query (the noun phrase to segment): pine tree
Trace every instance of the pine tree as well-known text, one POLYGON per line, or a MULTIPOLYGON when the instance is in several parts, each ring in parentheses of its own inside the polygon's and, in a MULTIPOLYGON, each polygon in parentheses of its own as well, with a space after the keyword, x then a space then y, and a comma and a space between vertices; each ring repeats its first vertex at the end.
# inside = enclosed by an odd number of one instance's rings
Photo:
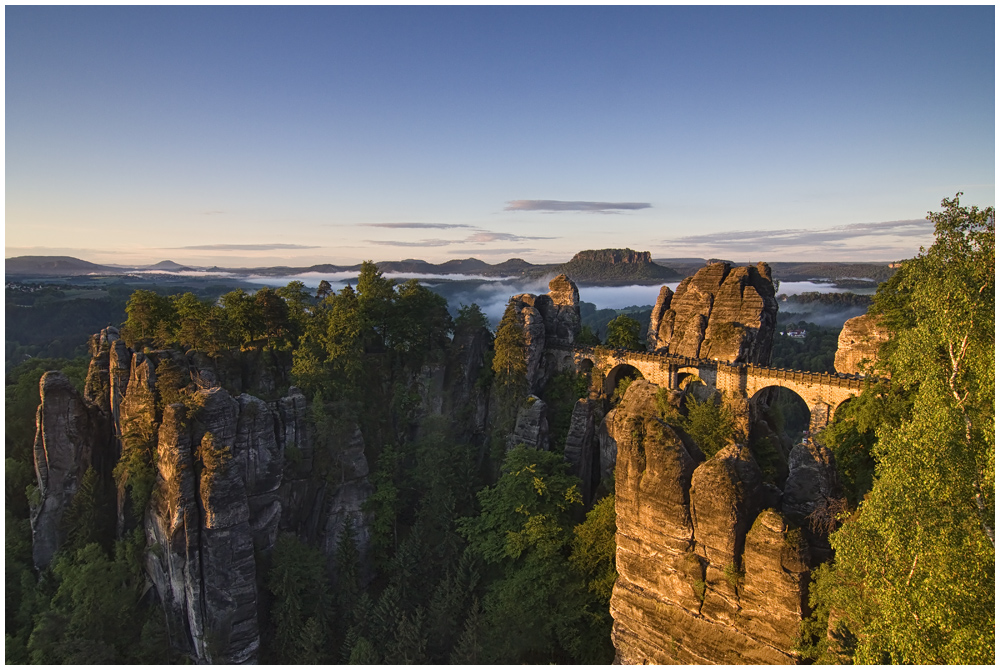
POLYGON ((461 634, 452 651, 449 662, 454 665, 477 665, 485 662, 483 655, 481 640, 483 624, 481 608, 478 599, 474 599, 461 634))

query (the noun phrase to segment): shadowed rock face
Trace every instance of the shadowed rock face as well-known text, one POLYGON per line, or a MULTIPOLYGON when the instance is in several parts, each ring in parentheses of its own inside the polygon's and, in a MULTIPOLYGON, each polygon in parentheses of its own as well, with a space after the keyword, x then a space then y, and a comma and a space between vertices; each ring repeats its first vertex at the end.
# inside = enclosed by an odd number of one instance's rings
POLYGON ((537 393, 544 385, 548 372, 542 364, 544 349, 548 346, 567 346, 573 343, 582 329, 579 308, 579 292, 576 286, 566 275, 562 274, 554 278, 549 284, 549 293, 536 296, 532 294, 522 294, 511 297, 511 302, 519 316, 525 334, 526 348, 527 378, 530 390, 537 393))
POLYGON ((585 504, 589 505, 593 499, 594 492, 593 485, 595 457, 595 452, 598 448, 595 439, 595 401, 584 399, 579 399, 574 406, 565 443, 564 452, 565 460, 570 463, 570 472, 578 476, 582 482, 582 496, 585 504))
POLYGON ((548 421, 546 415, 547 404, 535 395, 528 397, 525 405, 520 408, 517 415, 515 427, 513 433, 509 436, 507 445, 508 451, 521 443, 532 448, 543 450, 548 450, 549 442, 548 421))
POLYGON ((652 314, 648 339, 652 349, 690 357, 765 365, 769 363, 777 312, 777 304, 769 266, 765 263, 734 268, 728 263, 716 263, 703 268, 680 283, 675 293, 662 289, 652 314))
POLYGON ((864 374, 863 361, 869 366, 876 361, 877 356, 880 345, 889 339, 889 332, 879 321, 876 316, 862 315, 846 320, 838 339, 838 347, 835 357, 834 366, 837 372, 848 374, 864 374))
POLYGON ((39 492, 38 504, 32 506, 31 519, 34 564, 40 569, 46 567, 67 536, 62 519, 78 490, 87 469, 93 462, 96 448, 100 448, 99 409, 88 407, 67 377, 62 372, 47 372, 40 379, 41 402, 36 415, 36 436, 34 446, 34 459, 39 492))
MULTIPOLYGON (((616 455, 617 580, 611 600, 612 634, 619 663, 693 663, 734 664, 795 663, 798 657, 790 650, 804 614, 811 556, 805 533, 774 507, 774 492, 767 488, 748 448, 732 443, 707 460, 683 432, 657 419, 656 387, 641 379, 631 384, 621 404, 605 418, 606 441, 614 444, 616 455)), ((794 481, 822 479, 829 463, 803 457, 794 481)))
POLYGON ((268 403, 246 393, 236 396, 217 386, 196 391, 189 403, 157 408, 156 364, 167 359, 205 386, 208 374, 189 364, 189 358, 172 351, 134 353, 109 329, 92 339, 92 361, 83 398, 62 373, 50 372, 42 377, 35 456, 40 495, 32 517, 36 565, 45 566, 65 539, 62 518, 77 491, 86 468, 93 463, 113 467, 117 449, 153 449, 156 472, 155 490, 144 518, 135 518, 127 488, 119 489, 118 512, 119 534, 141 525, 147 538, 146 569, 163 607, 172 643, 200 662, 244 663, 256 661, 260 642, 258 607, 264 576, 258 561, 273 549, 279 529, 291 530, 315 543, 333 560, 345 523, 352 523, 362 558, 368 547, 368 520, 361 508, 371 492, 362 436, 356 425, 348 425, 342 444, 331 447, 338 482, 312 478, 315 454, 307 400, 294 386, 285 397, 268 403), (285 459, 288 448, 297 452, 293 464, 285 459))

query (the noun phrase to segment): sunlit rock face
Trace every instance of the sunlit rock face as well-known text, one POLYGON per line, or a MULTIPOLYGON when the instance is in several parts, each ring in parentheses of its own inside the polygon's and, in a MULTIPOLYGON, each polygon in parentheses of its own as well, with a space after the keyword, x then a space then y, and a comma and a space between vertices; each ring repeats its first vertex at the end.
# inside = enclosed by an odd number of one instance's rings
POLYGON ((889 339, 889 331, 880 322, 878 318, 868 315, 863 315, 846 320, 838 339, 838 348, 835 355, 834 366, 837 372, 847 374, 865 374, 865 368, 876 362, 879 346, 889 339))
MULTIPOLYGON (((146 513, 137 515, 130 487, 118 486, 118 536, 140 529, 146 534, 145 569, 164 611, 171 644, 199 663, 252 663, 258 661, 267 561, 280 532, 289 532, 323 551, 334 579, 336 553, 349 527, 358 551, 364 580, 371 520, 364 504, 372 494, 365 440, 357 422, 326 405, 324 423, 317 429, 316 407, 293 385, 281 398, 272 393, 288 371, 259 355, 210 357, 195 351, 132 351, 111 327, 91 339, 92 359, 82 397, 62 373, 50 372, 42 377, 35 450, 39 494, 32 510, 35 562, 41 569, 66 541, 65 516, 89 465, 110 477, 121 450, 152 449, 155 481, 146 513), (164 406, 157 380, 158 366, 168 360, 183 384, 191 383, 184 402, 164 406), (267 392, 271 401, 252 394, 267 392)), ((417 375, 425 413, 442 415, 472 436, 486 432, 489 393, 478 382, 493 337, 485 327, 457 334, 447 361, 429 365, 417 375)), ((544 404, 540 403, 535 418, 544 423, 544 404)), ((538 328, 544 338, 544 320, 536 310, 538 328)), ((535 430, 536 440, 547 444, 547 434, 535 430)))
MULTIPOLYGON (((639 379, 630 386, 621 404, 605 419, 606 440, 615 446, 616 535, 618 576, 611 600, 612 636, 619 662, 625 664, 787 664, 799 661, 791 646, 806 608, 810 565, 815 563, 806 534, 797 524, 812 508, 808 502, 796 503, 795 520, 782 513, 774 488, 766 486, 749 449, 734 442, 706 460, 701 451, 683 431, 658 419, 655 386, 639 379)), ((794 486, 826 476, 823 465, 803 457, 795 468, 794 486)))
MULTIPOLYGON (((362 506, 371 494, 363 437, 353 422, 321 445, 336 480, 315 477, 316 443, 309 417, 310 405, 300 390, 292 386, 284 397, 266 402, 246 392, 236 396, 214 383, 216 371, 195 355, 185 356, 173 350, 134 352, 110 328, 91 339, 92 359, 82 397, 62 373, 50 372, 42 377, 35 450, 39 495, 32 511, 34 559, 43 568, 66 540, 65 515, 89 465, 110 476, 120 450, 127 457, 131 449, 153 449, 156 473, 153 494, 143 517, 136 517, 131 488, 118 488, 117 530, 120 537, 140 526, 147 536, 146 569, 165 613, 171 643, 199 662, 255 663, 260 645, 259 619, 265 576, 260 561, 270 554, 280 530, 292 531, 321 548, 332 563, 345 527, 351 525, 362 560, 369 544, 369 519, 362 506), (156 367, 167 360, 201 388, 184 403, 161 407, 156 367)), ((264 379, 262 388, 272 388, 274 380, 264 379)))
POLYGON ((675 292, 662 289, 653 311, 647 338, 651 349, 694 358, 716 359, 724 361, 765 365, 769 363, 778 307, 769 266, 765 263, 749 266, 733 267, 728 263, 714 263, 701 269, 693 276, 682 281, 675 292))
POLYGON ((544 364, 544 352, 546 347, 572 345, 581 331, 580 302, 578 289, 574 282, 562 273, 549 282, 549 293, 540 295, 524 294, 513 296, 510 301, 518 316, 524 332, 526 347, 527 381, 532 392, 540 392, 553 369, 548 369, 544 364))
POLYGON ((551 345, 572 345, 581 330, 581 320, 579 307, 580 299, 577 285, 564 274, 560 274, 549 282, 549 294, 539 296, 535 305, 542 315, 544 320, 546 332, 546 341, 551 345))

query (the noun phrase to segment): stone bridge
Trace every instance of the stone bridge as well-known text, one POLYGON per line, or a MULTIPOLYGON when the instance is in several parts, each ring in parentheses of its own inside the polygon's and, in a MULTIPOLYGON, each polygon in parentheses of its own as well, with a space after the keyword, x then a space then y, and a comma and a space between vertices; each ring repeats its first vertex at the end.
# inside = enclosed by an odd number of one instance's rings
POLYGON ((645 380, 667 389, 680 390, 693 381, 698 381, 719 392, 752 402, 761 391, 775 387, 786 388, 797 394, 806 404, 810 411, 810 433, 816 432, 828 424, 840 404, 861 392, 866 384, 865 377, 856 375, 820 373, 772 368, 748 364, 737 364, 724 361, 689 358, 677 355, 604 348, 572 346, 550 349, 550 354, 560 359, 556 362, 563 369, 571 367, 583 372, 597 366, 605 375, 604 391, 610 394, 621 379, 633 369, 639 372, 645 380))

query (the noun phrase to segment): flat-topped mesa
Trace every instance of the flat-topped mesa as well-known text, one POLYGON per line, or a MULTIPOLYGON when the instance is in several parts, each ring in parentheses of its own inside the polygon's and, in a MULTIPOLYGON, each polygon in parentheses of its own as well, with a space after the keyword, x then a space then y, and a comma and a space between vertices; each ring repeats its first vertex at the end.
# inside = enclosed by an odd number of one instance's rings
POLYGON ((590 250, 582 251, 577 253, 572 260, 577 261, 593 261, 612 264, 629 263, 652 263, 651 253, 648 251, 636 251, 626 248, 624 249, 612 249, 590 250))
POLYGON ((664 285, 653 310, 647 339, 652 350, 695 358, 710 359, 738 363, 769 364, 778 308, 770 268, 766 263, 735 267, 727 262, 709 264, 681 282, 674 293, 664 285))
POLYGON ((849 319, 845 322, 838 339, 838 346, 835 356, 834 367, 838 373, 851 374, 865 374, 865 368, 873 364, 876 360, 880 345, 889 339, 889 332, 881 323, 877 317, 866 314, 849 319))

